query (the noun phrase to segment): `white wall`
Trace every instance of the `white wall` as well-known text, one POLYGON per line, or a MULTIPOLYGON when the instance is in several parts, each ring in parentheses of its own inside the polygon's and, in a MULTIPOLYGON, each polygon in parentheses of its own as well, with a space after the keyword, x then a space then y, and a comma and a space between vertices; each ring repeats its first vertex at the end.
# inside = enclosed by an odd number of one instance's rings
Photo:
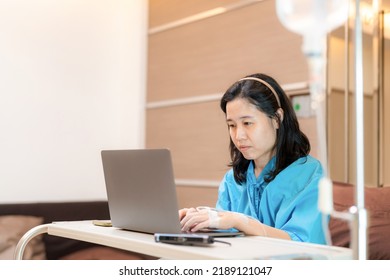
POLYGON ((0 186, 0 203, 84 200, 106 199, 106 195, 100 153, 101 149, 139 148, 144 146, 144 116, 146 65, 147 23, 147 0, 0 0, 0 186))

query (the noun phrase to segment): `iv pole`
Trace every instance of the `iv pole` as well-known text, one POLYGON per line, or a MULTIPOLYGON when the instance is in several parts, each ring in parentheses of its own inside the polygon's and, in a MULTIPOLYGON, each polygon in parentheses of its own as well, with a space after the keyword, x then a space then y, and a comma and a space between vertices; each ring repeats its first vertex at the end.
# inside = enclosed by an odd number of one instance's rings
POLYGON ((330 213, 333 217, 342 219, 347 221, 350 223, 351 237, 351 247, 353 254, 353 259, 366 260, 368 255, 368 246, 367 237, 368 219, 367 210, 365 209, 364 194, 365 190, 364 189, 364 108, 363 75, 363 63, 362 40, 362 27, 360 13, 360 0, 355 0, 355 22, 354 45, 354 55, 355 71, 354 75, 355 91, 355 106, 356 128, 356 176, 355 199, 355 206, 351 206, 348 213, 333 211, 330 213))
POLYGON ((354 58, 355 62, 355 81, 356 131, 356 182, 355 199, 356 207, 351 207, 350 211, 354 216, 352 223, 352 233, 351 240, 354 257, 356 259, 367 259, 367 212, 365 208, 364 197, 364 120, 363 97, 363 63, 362 58, 363 54, 362 49, 362 27, 360 13, 360 0, 356 0, 355 9, 355 42, 354 46, 355 50, 354 58))
POLYGON ((351 247, 353 254, 353 259, 366 260, 368 255, 368 246, 367 237, 368 219, 367 210, 365 209, 364 194, 365 190, 364 189, 364 108, 363 75, 363 63, 362 40, 362 28, 360 12, 360 0, 355 0, 355 23, 354 46, 354 53, 355 71, 354 75, 355 91, 355 106, 356 128, 356 176, 355 199, 355 206, 351 206, 348 213, 334 211, 330 212, 333 217, 343 219, 349 221, 351 233, 351 247))

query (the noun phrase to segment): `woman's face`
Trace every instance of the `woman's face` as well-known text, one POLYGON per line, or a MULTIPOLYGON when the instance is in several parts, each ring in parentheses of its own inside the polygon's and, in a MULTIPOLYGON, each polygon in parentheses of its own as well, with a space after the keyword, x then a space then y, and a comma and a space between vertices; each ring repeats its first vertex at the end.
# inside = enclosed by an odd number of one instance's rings
POLYGON ((273 117, 272 119, 258 109, 246 99, 241 98, 237 98, 227 103, 226 108, 226 119, 229 129, 230 136, 234 144, 247 160, 254 160, 256 167, 261 168, 265 166, 275 153, 274 148, 276 140, 276 131, 279 127, 277 122, 273 117))

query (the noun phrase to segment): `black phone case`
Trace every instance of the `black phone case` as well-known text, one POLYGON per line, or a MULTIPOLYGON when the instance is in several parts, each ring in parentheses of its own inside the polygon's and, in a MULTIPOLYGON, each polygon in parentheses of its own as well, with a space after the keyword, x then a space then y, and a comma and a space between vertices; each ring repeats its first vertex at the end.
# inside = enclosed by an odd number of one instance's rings
POLYGON ((205 235, 199 234, 175 234, 159 233, 155 233, 154 236, 156 242, 167 243, 171 244, 184 245, 206 245, 213 244, 214 240, 212 236, 205 235))

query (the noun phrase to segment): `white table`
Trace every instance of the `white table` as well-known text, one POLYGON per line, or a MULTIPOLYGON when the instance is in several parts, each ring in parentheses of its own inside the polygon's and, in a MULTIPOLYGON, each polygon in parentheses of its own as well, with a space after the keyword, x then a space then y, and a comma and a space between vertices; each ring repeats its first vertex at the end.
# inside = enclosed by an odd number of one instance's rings
POLYGON ((347 248, 306 243, 263 237, 248 236, 242 237, 219 238, 217 239, 231 243, 231 246, 221 243, 215 243, 209 246, 187 246, 156 243, 152 234, 148 234, 128 231, 112 227, 102 227, 93 225, 91 221, 77 221, 73 222, 57 222, 41 225, 32 229, 25 234, 19 242, 15 251, 15 259, 22 259, 25 247, 29 241, 37 235, 45 233, 56 236, 74 239, 135 252, 166 259, 238 259, 242 260, 247 259, 303 259, 307 258, 320 259, 352 259, 352 250, 347 248))

